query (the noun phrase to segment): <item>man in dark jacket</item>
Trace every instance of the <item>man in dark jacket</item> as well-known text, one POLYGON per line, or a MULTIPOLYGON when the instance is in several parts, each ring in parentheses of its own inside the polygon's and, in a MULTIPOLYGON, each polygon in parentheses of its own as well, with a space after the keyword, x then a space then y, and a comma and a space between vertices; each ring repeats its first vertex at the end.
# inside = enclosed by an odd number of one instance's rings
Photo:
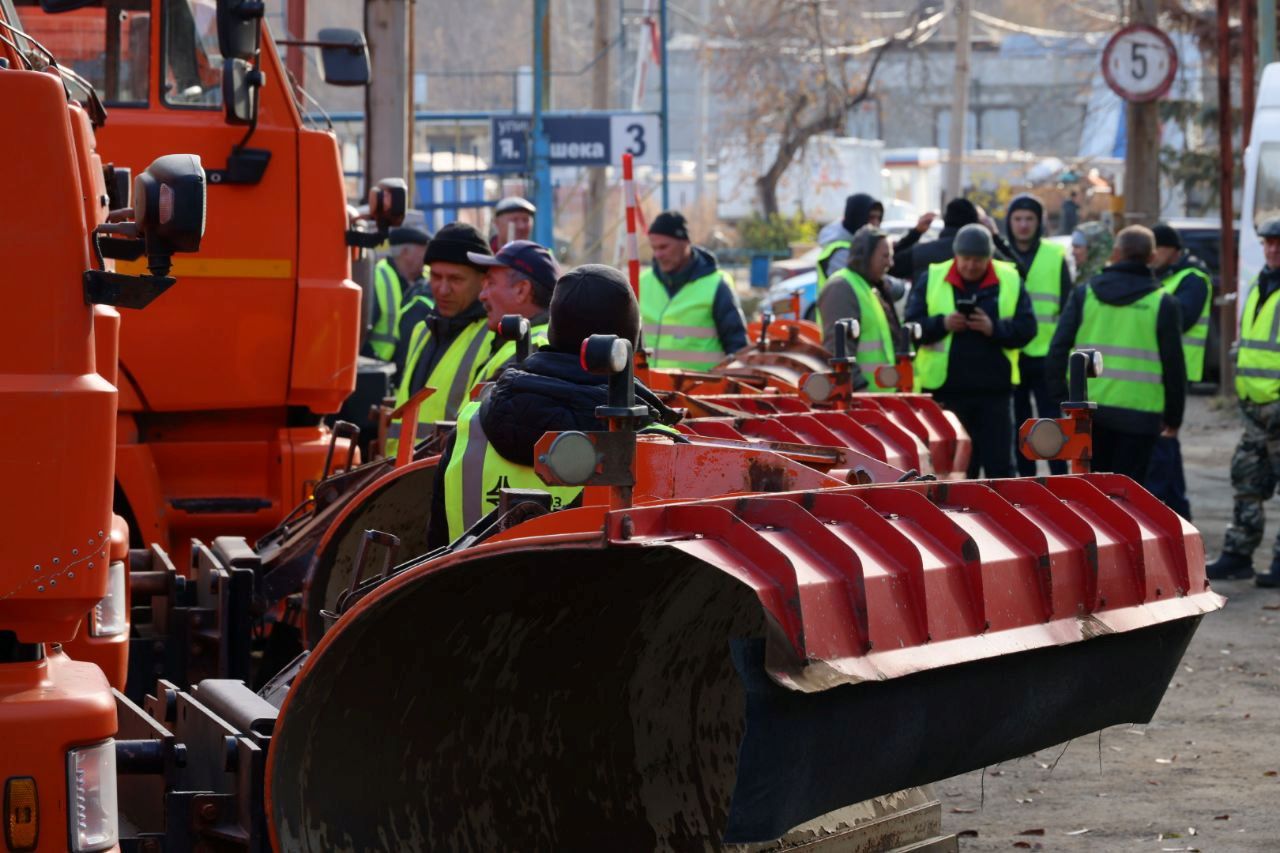
MULTIPOLYGON (((896 252, 894 267, 890 270, 891 275, 909 276, 914 281, 927 271, 929 265, 951 260, 953 256, 952 245, 958 230, 969 224, 981 224, 982 218, 976 205, 964 198, 956 198, 947 203, 943 216, 943 227, 937 239, 907 247, 910 252, 910 268, 906 267, 905 262, 900 264, 896 252)), ((999 260, 1009 260, 1006 246, 993 231, 994 248, 992 258, 999 260)), ((901 245, 897 251, 903 252, 901 245)))
POLYGON ((835 272, 821 289, 817 299, 817 319, 823 331, 823 344, 829 352, 835 352, 835 323, 842 319, 856 319, 861 329, 856 344, 857 363, 853 369, 852 386, 854 390, 887 391, 874 383, 874 368, 895 364, 895 346, 901 326, 893 302, 901 296, 901 287, 895 291, 886 275, 892 259, 891 242, 887 234, 872 226, 864 226, 852 237, 848 266, 835 272))
MULTIPOLYGON (((1064 248, 1053 242, 1043 241, 1044 215, 1043 204, 1031 194, 1021 194, 1012 199, 1007 209, 1005 225, 1013 260, 1022 276, 1037 322, 1037 334, 1020 354, 1020 383, 1014 394, 1014 421, 1016 426, 1033 416, 1033 401, 1035 415, 1044 418, 1058 417, 1058 405, 1048 393, 1044 364, 1059 316, 1073 288, 1064 248)), ((1016 457, 1019 476, 1033 476, 1036 472, 1036 462, 1018 453, 1016 457)), ((1066 462, 1052 461, 1048 465, 1052 474, 1067 474, 1066 462)))
POLYGON ((706 370, 747 344, 746 326, 731 276, 719 268, 715 256, 707 250, 691 243, 687 221, 680 212, 666 211, 655 217, 647 232, 653 255, 652 265, 640 275, 640 306, 645 336, 645 345, 650 351, 650 365, 657 368, 706 370))
POLYGON ((1144 226, 1128 226, 1117 235, 1110 265, 1084 286, 1074 290, 1061 317, 1047 357, 1046 369, 1051 392, 1058 399, 1065 399, 1068 358, 1074 348, 1100 350, 1105 361, 1102 376, 1089 380, 1089 398, 1099 404, 1093 423, 1093 470, 1123 474, 1141 482, 1145 477, 1156 436, 1175 436, 1182 422, 1186 393, 1186 373, 1181 342, 1181 315, 1176 301, 1162 290, 1148 266, 1154 249, 1154 235, 1144 226))
MULTIPOLYGON (((608 377, 590 374, 581 366, 579 353, 584 340, 592 334, 612 334, 636 343, 640 328, 638 305, 627 279, 611 267, 585 264, 563 275, 555 286, 549 311, 548 346, 502 374, 487 401, 470 404, 459 416, 458 429, 450 439, 437 467, 427 545, 432 549, 449 544, 498 505, 501 488, 539 489, 550 493, 555 509, 575 504, 582 490, 577 487, 549 487, 533 471, 534 447, 545 432, 602 431, 608 427, 596 418, 595 409, 608 403, 608 377)), ((679 417, 637 382, 637 399, 650 406, 654 421, 671 424, 679 417)))
POLYGON ((929 265, 909 293, 904 320, 922 324, 922 336, 915 366, 917 385, 958 416, 973 441, 974 449, 967 476, 977 478, 980 468, 988 478, 1013 476, 1014 429, 1011 394, 1017 383, 1018 350, 1033 338, 1037 328, 1029 299, 1014 265, 993 260, 994 248, 991 232, 982 225, 970 224, 958 229, 953 238, 955 259, 929 265))
MULTIPOLYGON (((1203 378, 1212 294, 1212 277, 1202 262, 1183 248, 1181 237, 1177 230, 1165 223, 1158 223, 1152 228, 1156 245, 1153 261, 1154 275, 1164 289, 1178 302, 1182 320, 1183 348, 1189 382, 1199 382, 1203 378)), ((1191 520, 1191 509, 1187 495, 1180 443, 1176 436, 1161 436, 1156 442, 1144 486, 1185 519, 1191 520)))
POLYGON ((818 240, 821 250, 817 259, 817 268, 819 287, 835 272, 847 266, 850 244, 857 231, 868 224, 878 229, 882 221, 884 212, 882 203, 866 193, 855 193, 846 197, 844 213, 842 219, 828 224, 819 231, 818 240))

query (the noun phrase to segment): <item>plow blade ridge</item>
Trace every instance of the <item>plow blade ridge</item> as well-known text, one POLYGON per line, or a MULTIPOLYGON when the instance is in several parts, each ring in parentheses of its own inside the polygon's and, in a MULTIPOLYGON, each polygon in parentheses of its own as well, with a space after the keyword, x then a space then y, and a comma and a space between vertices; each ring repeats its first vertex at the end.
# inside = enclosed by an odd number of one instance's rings
POLYGON ((843 806, 911 786, 936 781, 1034 752, 1115 724, 1150 721, 1200 620, 1197 616, 1078 643, 934 670, 886 681, 847 685, 816 693, 800 693, 779 687, 765 672, 762 643, 735 643, 734 659, 747 686, 747 725, 725 841, 739 843, 775 838, 801 822, 843 806))

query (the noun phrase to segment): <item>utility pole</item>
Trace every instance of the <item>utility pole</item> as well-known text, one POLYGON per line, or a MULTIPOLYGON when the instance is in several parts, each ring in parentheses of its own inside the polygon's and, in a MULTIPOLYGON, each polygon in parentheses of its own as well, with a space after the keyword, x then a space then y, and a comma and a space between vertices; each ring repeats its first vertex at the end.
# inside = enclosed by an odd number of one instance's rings
MULTIPOLYGON (((610 105, 611 64, 609 51, 610 35, 610 6, 614 0, 595 0, 593 54, 596 58, 592 74, 592 107, 598 110, 608 109, 610 105)), ((606 167, 592 167, 589 174, 588 206, 585 233, 585 244, 588 257, 603 260, 604 224, 607 214, 608 186, 606 167)))
POLYGON ((410 19, 410 0, 365 0, 364 24, 370 56, 371 81, 365 96, 365 169, 366 189, 385 177, 403 177, 408 182, 411 200, 414 183, 411 171, 411 134, 410 19))
POLYGON ((962 190, 962 175, 968 107, 970 71, 970 0, 956 0, 954 7, 956 22, 955 66, 953 85, 945 191, 946 200, 958 198, 962 190))
POLYGON ((669 104, 668 51, 668 33, 667 0, 659 0, 660 61, 661 103, 661 149, 662 165, 661 172, 662 180, 661 193, 663 210, 670 210, 669 165, 670 150, 669 141, 669 121, 670 117, 669 104))
POLYGON ((550 153, 550 142, 545 126, 544 111, 550 107, 551 90, 550 83, 551 27, 550 0, 535 0, 534 33, 534 89, 532 127, 534 202, 537 209, 534 226, 534 241, 554 249, 554 198, 551 180, 550 153))
MULTIPOLYGON (((1242 146, 1247 149, 1250 142, 1252 121, 1254 116, 1255 96, 1255 63, 1258 45, 1256 40, 1257 22, 1257 7, 1254 0, 1242 0, 1241 65, 1242 91, 1241 95, 1242 109, 1242 131, 1243 135, 1242 146)), ((1271 0, 1273 11, 1275 0, 1271 0)))
POLYGON ((1217 0, 1218 99, 1220 166, 1220 278, 1222 298, 1219 314, 1219 370, 1220 392, 1228 395, 1233 387, 1233 361, 1230 356, 1230 350, 1236 335, 1236 303, 1234 298, 1237 292, 1236 251, 1233 233, 1234 222, 1233 195, 1234 181, 1230 83, 1231 63, 1229 32, 1229 15, 1232 4, 1231 0, 1217 0))
POLYGON ((696 177, 695 190, 695 205, 700 215, 705 201, 708 152, 707 143, 709 116, 709 104, 707 66, 710 60, 706 34, 711 20, 710 0, 701 0, 700 13, 701 25, 700 50, 697 59, 697 94, 695 99, 697 107, 697 136, 695 173, 696 177))
POLYGON ((1277 35, 1276 28, 1276 5, 1275 0, 1257 0, 1258 36, 1258 60, 1262 67, 1275 61, 1277 35))
MULTIPOLYGON (((287 0, 286 7, 286 16, 288 37, 297 40, 307 40, 306 23, 306 0, 287 0)), ((290 46, 287 51, 286 68, 289 74, 293 79, 296 86, 305 87, 305 59, 302 46, 290 46)))
MULTIPOLYGON (((1159 193, 1159 125, 1158 104, 1155 100, 1139 103, 1126 101, 1126 141, 1125 174, 1123 186, 1124 208, 1124 225, 1137 224, 1152 225, 1158 220, 1160 208, 1159 193)), ((1130 0, 1129 23, 1156 27, 1158 20, 1158 0, 1130 0)))

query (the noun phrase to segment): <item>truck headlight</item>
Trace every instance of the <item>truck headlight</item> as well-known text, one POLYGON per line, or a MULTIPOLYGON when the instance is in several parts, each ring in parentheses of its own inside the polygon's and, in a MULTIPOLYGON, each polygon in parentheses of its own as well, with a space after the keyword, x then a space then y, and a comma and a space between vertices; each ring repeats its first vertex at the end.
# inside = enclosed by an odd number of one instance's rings
POLYGON ((71 850, 75 853, 104 850, 116 846, 118 838, 115 743, 112 738, 100 744, 73 749, 68 752, 68 798, 70 817, 69 833, 71 850))
POLYGON ((108 567, 108 587, 106 596, 95 606, 90 624, 90 635, 96 637, 116 636, 125 631, 127 618, 126 574, 124 561, 111 561, 108 567))

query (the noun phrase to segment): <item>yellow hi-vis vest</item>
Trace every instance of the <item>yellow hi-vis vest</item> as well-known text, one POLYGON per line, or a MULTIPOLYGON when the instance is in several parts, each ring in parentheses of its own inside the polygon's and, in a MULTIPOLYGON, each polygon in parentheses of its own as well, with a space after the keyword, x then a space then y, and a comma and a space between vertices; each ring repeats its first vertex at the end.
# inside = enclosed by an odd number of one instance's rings
POLYGON ((829 277, 824 269, 827 260, 831 258, 838 251, 851 248, 851 241, 845 240, 836 240, 824 245, 821 249, 816 262, 817 287, 819 291, 834 274, 829 277))
MULTIPOLYGON (((891 392, 896 389, 880 387, 874 380, 875 369, 880 366, 893 365, 896 361, 890 325, 881 302, 872 291, 872 287, 861 275, 845 267, 832 275, 824 286, 838 286, 842 283, 847 283, 857 299, 860 311, 860 333, 857 343, 856 358, 868 381, 867 392, 891 392)), ((817 321, 819 326, 825 329, 825 324, 819 311, 817 321)))
POLYGON ((716 293, 722 279, 731 289, 734 283, 728 273, 720 270, 686 283, 672 296, 649 267, 642 272, 640 283, 640 304, 644 333, 644 343, 650 352, 648 363, 652 368, 706 370, 722 361, 725 355, 714 320, 713 309, 716 293))
MULTIPOLYGON (((477 375, 476 384, 495 381, 503 370, 516 357, 517 341, 503 341, 501 346, 483 365, 477 375)), ((546 322, 530 327, 530 354, 548 345, 547 326, 546 322)))
POLYGON ((1236 392, 1240 399, 1263 405, 1280 399, 1280 309, 1279 291, 1272 292, 1259 307, 1260 286, 1255 276, 1240 321, 1239 349, 1236 360, 1236 392))
MULTIPOLYGON (((493 334, 488 330, 486 318, 481 317, 470 324, 456 337, 431 372, 423 386, 410 388, 417 364, 430 338, 425 320, 416 324, 411 335, 403 380, 397 389, 396 408, 400 407, 422 387, 432 387, 437 390, 419 408, 418 430, 414 440, 428 437, 434 423, 454 419, 464 404, 492 343, 493 334)), ((401 422, 397 419, 389 425, 386 455, 394 455, 398 446, 401 422)))
POLYGON ((1165 396, 1157 330, 1159 308, 1165 292, 1159 288, 1128 305, 1110 305, 1098 299, 1091 284, 1085 295, 1080 325, 1076 335, 1075 348, 1096 350, 1102 353, 1104 360, 1103 374, 1088 381, 1089 398, 1100 405, 1160 414, 1164 410, 1165 396))
POLYGON ((480 424, 480 402, 469 402, 459 414, 455 442, 444 476, 445 502, 449 538, 452 542, 499 505, 501 489, 535 489, 547 492, 552 496, 552 510, 559 509, 574 501, 582 492, 582 486, 552 486, 542 482, 532 467, 511 463, 490 445, 480 424))
MULTIPOLYGON (((950 350, 953 334, 948 332, 940 341, 919 347, 915 365, 915 390, 936 390, 946 383, 948 372, 950 350)), ((929 265, 926 286, 926 310, 929 315, 946 315, 956 311, 955 288, 945 280, 955 260, 951 260, 929 265)), ((993 261, 998 281, 998 319, 1011 319, 1016 311, 1021 281, 1017 268, 1013 264, 1002 261, 993 261)), ((1004 349, 1011 366, 1011 381, 1014 386, 1020 384, 1019 349, 1004 349)))
POLYGON ((1183 335, 1182 339, 1188 382, 1197 382, 1203 380, 1206 346, 1213 293, 1212 281, 1202 270, 1190 267, 1164 279, 1162 285, 1165 291, 1172 295, 1176 293, 1178 287, 1187 276, 1195 275, 1204 279, 1206 286, 1206 297, 1195 324, 1183 335))
POLYGON ((384 258, 376 264, 374 272, 374 290, 376 314, 368 339, 372 351, 377 358, 387 361, 393 358, 398 338, 397 324, 401 308, 401 295, 398 275, 389 258, 384 258))
POLYGON ((1046 241, 1041 241, 1035 257, 1027 272, 1025 286, 1038 324, 1036 337, 1022 350, 1027 356, 1040 357, 1047 355, 1050 343, 1056 330, 1061 308, 1061 272, 1065 257, 1065 250, 1061 245, 1046 241))

